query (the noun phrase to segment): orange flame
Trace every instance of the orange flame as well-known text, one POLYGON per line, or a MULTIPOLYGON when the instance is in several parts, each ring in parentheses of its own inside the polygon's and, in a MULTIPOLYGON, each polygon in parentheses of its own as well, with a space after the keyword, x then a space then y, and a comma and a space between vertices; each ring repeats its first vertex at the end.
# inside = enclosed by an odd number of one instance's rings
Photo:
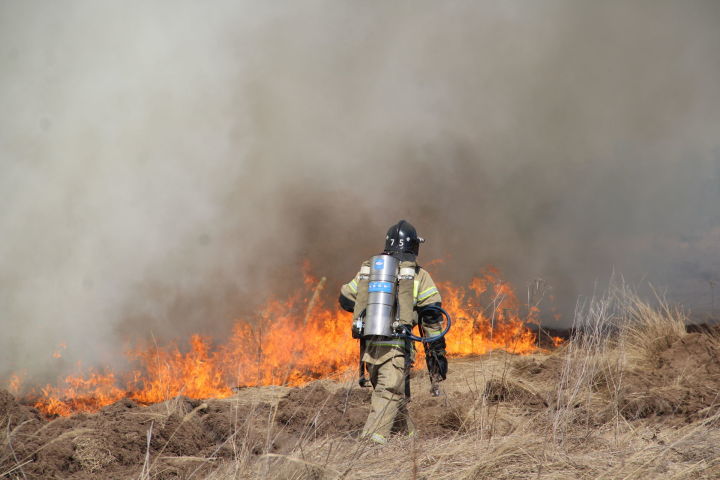
POLYGON ((62 350, 63 350, 67 349, 67 345, 64 343, 60 343, 57 348, 52 354, 52 358, 58 359, 62 358, 62 350))
POLYGON ((525 354, 537 350, 536 335, 526 327, 524 323, 537 323, 538 308, 530 308, 524 319, 521 319, 521 306, 512 287, 501 279, 497 270, 489 268, 485 274, 472 280, 468 289, 456 287, 449 283, 440 283, 439 287, 442 293, 443 305, 454 320, 453 326, 446 338, 448 352, 455 355, 483 354, 494 349, 503 349, 513 353, 525 354))
POLYGON ((66 416, 78 411, 95 411, 102 407, 113 403, 125 396, 125 391, 116 386, 116 379, 113 373, 102 374, 91 369, 85 376, 69 376, 65 378, 63 387, 55 387, 48 385, 42 388, 43 397, 34 405, 47 416, 61 415, 66 416))
POLYGON ((20 393, 23 381, 22 374, 12 374, 8 383, 8 390, 11 394, 16 395, 20 393))
MULTIPOLYGON (((144 404, 160 402, 179 395, 195 398, 219 398, 231 396, 233 386, 280 385, 298 386, 315 379, 331 376, 355 367, 358 359, 358 344, 349 333, 350 315, 323 299, 317 300, 325 281, 318 282, 309 272, 309 266, 304 266, 304 289, 285 301, 270 300, 260 313, 258 321, 237 320, 228 339, 217 346, 208 338, 193 334, 189 340, 189 348, 183 349, 177 344, 150 347, 136 346, 126 354, 136 368, 124 374, 92 370, 65 378, 59 386, 46 386, 35 397, 35 406, 48 416, 67 415, 81 411, 95 411, 126 397, 144 404)), ((453 326, 446 338, 448 353, 453 356, 485 353, 496 348, 522 354, 537 350, 536 335, 524 324, 537 321, 538 310, 520 304, 511 286, 502 280, 496 270, 490 268, 485 274, 472 280, 468 288, 458 287, 448 282, 439 283, 443 299, 443 306, 453 318, 453 326), (524 308, 527 312, 522 319, 520 313, 524 308)))

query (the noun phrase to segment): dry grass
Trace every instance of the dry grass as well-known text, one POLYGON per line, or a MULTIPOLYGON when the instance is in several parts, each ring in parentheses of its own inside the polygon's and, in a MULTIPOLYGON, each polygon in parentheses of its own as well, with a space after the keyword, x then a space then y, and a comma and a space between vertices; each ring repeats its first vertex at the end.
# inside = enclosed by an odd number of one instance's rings
POLYGON ((677 340, 686 335, 687 314, 680 308, 671 306, 664 297, 653 291, 655 295, 656 305, 652 305, 627 288, 623 288, 617 292, 618 301, 621 306, 621 331, 620 336, 628 361, 645 364, 650 366, 655 365, 658 353, 668 348, 677 340))
POLYGON ((269 453, 253 456, 245 449, 241 457, 218 468, 205 478, 216 480, 245 479, 323 480, 338 479, 435 479, 439 480, 520 479, 720 479, 720 414, 715 407, 708 410, 706 417, 678 427, 659 418, 631 421, 623 416, 621 400, 627 370, 656 364, 658 355, 685 335, 685 315, 657 296, 652 306, 623 286, 578 306, 575 318, 575 335, 566 345, 550 356, 543 354, 523 358, 499 352, 480 358, 454 361, 446 389, 470 393, 471 402, 448 404, 440 420, 454 427, 455 433, 442 437, 411 439, 395 437, 386 448, 362 442, 345 435, 319 439, 306 439, 285 455, 269 453), (559 376, 534 378, 528 374, 544 361, 560 362, 559 376))
POLYGON ((720 468, 717 422, 716 417, 709 422, 698 422, 679 429, 657 429, 629 430, 618 438, 608 428, 568 441, 563 447, 547 442, 547 438, 533 428, 541 427, 537 419, 530 420, 525 428, 489 441, 479 441, 474 434, 464 434, 442 439, 438 438, 417 441, 396 440, 387 448, 364 445, 359 448, 356 441, 336 439, 307 447, 304 451, 286 455, 264 455, 256 460, 269 466, 264 477, 259 477, 259 469, 242 470, 229 463, 206 478, 217 480, 265 478, 280 479, 342 479, 431 478, 440 480, 513 479, 658 479, 717 478, 720 468))
MULTIPOLYGON (((447 433, 409 438, 396 435, 386 447, 358 440, 354 432, 340 432, 327 436, 317 436, 310 423, 283 452, 273 451, 274 440, 289 432, 275 421, 278 401, 288 390, 280 388, 257 389, 224 401, 247 405, 274 404, 270 410, 252 409, 247 417, 235 416, 233 433, 224 441, 234 451, 234 459, 163 456, 148 457, 144 470, 133 478, 164 478, 158 463, 181 465, 184 479, 239 480, 278 479, 282 480, 417 479, 449 480, 512 479, 720 479, 720 409, 715 403, 691 417, 644 415, 629 415, 628 406, 636 397, 649 396, 648 392, 634 390, 629 378, 656 367, 663 352, 685 336, 685 313, 671 307, 657 294, 650 304, 622 284, 577 306, 572 339, 553 353, 539 353, 525 357, 498 352, 476 358, 454 359, 444 389, 457 395, 448 395, 436 417, 447 433), (261 446, 250 441, 250 422, 262 414, 267 424, 267 437, 261 446)), ((87 453, 87 471, 99 471, 108 459, 94 432, 76 432, 72 439, 80 455, 87 453)), ((340 378, 316 383, 332 391, 349 390, 356 378, 340 378)), ((179 405, 170 404, 153 409, 159 416, 180 413, 187 422, 203 408, 178 413, 179 405)), ((427 396, 428 380, 422 375, 412 381, 417 403, 427 396)), ((0 432, 0 446, 7 447, 12 434, 7 428, 0 432)), ((660 388, 682 388, 680 378, 660 388)), ((8 474, 8 478, 22 478, 19 468, 8 474)), ((320 416, 325 406, 321 403, 316 406, 320 416)))
POLYGON ((94 434, 80 436, 73 439, 74 449, 73 455, 78 461, 83 469, 91 473, 99 471, 114 461, 115 457, 111 453, 107 446, 106 442, 99 433, 95 432, 94 434))
POLYGON ((416 441, 397 438, 384 448, 341 437, 312 441, 284 456, 265 456, 244 464, 265 463, 270 468, 240 471, 229 465, 208 477, 219 480, 247 478, 320 479, 345 479, 426 478, 455 480, 498 479, 701 479, 720 478, 720 417, 718 411, 679 428, 655 418, 631 422, 623 416, 620 402, 624 386, 624 376, 628 370, 657 364, 657 355, 685 335, 685 313, 671 307, 658 295, 652 305, 621 285, 578 306, 575 318, 575 336, 552 356, 538 355, 540 362, 550 359, 562 364, 559 377, 530 380, 526 372, 535 368, 538 360, 517 357, 499 352, 480 359, 453 361, 453 375, 446 388, 474 393, 473 402, 461 405, 448 405, 444 419, 456 427, 455 434, 440 438, 421 438, 416 441), (545 404, 544 408, 523 408, 539 402, 545 404))

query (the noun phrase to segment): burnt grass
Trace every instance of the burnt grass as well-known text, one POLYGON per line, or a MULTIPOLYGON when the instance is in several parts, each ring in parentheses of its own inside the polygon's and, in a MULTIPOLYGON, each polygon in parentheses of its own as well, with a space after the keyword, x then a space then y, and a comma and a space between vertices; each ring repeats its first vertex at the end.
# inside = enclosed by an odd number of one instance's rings
MULTIPOLYGON (((45 419, 34 408, 20 403, 7 391, 0 390, 0 477, 16 479, 117 479, 140 478, 144 469, 157 479, 203 478, 224 462, 271 453, 288 453, 303 443, 331 437, 357 438, 368 414, 371 392, 352 383, 334 384, 328 381, 317 381, 300 388, 270 387, 244 388, 231 398, 201 400, 179 397, 160 404, 143 407, 126 398, 95 413, 81 413, 70 417, 45 419)), ((615 407, 628 422, 652 420, 673 425, 683 425, 716 411, 720 386, 720 351, 716 331, 688 333, 659 354, 652 365, 625 371, 621 389, 612 389, 600 382, 594 387, 601 397, 614 402, 615 407)), ((449 436, 468 428, 473 419, 472 407, 481 399, 487 404, 512 404, 533 415, 551 410, 563 361, 560 352, 551 355, 509 356, 510 367, 508 375, 489 379, 480 386, 446 388, 446 395, 435 398, 419 387, 420 380, 413 380, 415 395, 410 405, 411 415, 424 438, 449 436)), ((482 357, 451 361, 451 375, 482 363, 482 357)), ((598 424, 607 421, 601 408, 592 413, 598 424)), ((420 371, 416 377, 423 377, 426 372, 420 371)))

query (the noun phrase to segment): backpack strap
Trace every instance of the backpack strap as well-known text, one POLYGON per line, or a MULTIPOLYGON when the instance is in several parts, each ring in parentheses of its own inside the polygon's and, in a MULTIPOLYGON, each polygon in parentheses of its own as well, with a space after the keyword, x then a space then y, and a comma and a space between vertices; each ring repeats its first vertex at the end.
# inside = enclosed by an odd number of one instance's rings
POLYGON ((367 308, 368 296, 368 290, 370 271, 370 264, 368 260, 362 264, 358 277, 357 293, 353 315, 353 321, 357 320, 365 310, 367 308))
POLYGON ((412 327, 413 323, 414 297, 414 282, 417 271, 417 263, 410 261, 404 261, 400 263, 399 270, 398 299, 399 321, 404 325, 412 327))

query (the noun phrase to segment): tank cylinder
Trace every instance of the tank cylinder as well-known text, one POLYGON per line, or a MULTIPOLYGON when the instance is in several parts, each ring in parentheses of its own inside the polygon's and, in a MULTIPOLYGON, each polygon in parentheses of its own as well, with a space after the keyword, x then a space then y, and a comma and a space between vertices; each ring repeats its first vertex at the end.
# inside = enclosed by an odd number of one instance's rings
POLYGON ((396 292, 398 265, 398 260, 389 255, 380 255, 372 257, 371 268, 368 287, 368 300, 363 333, 365 337, 372 336, 384 336, 389 337, 393 336, 392 323, 395 319, 396 307, 396 292))

